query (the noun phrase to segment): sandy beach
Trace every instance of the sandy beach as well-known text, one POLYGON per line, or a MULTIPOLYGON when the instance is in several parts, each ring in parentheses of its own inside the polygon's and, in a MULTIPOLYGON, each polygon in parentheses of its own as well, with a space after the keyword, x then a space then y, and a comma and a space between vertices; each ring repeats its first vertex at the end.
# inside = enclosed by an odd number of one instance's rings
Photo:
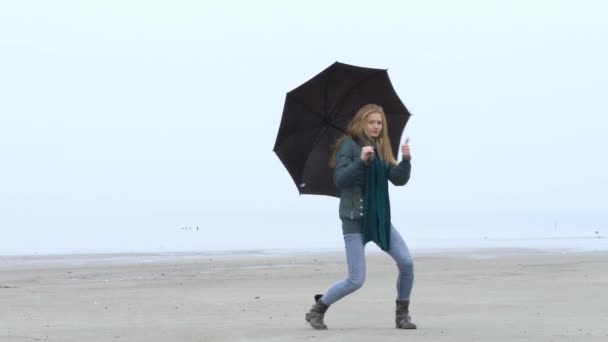
POLYGON ((330 307, 326 317, 328 331, 315 331, 304 322, 304 314, 312 303, 312 296, 346 275, 343 252, 287 253, 251 252, 227 253, 43 256, 0 257, 0 341, 79 341, 375 341, 608 341, 608 252, 569 252, 508 249, 439 251, 414 254, 416 274, 412 303, 412 316, 420 329, 412 331, 394 329, 394 307, 396 268, 388 256, 368 248, 368 278, 361 290, 330 307))

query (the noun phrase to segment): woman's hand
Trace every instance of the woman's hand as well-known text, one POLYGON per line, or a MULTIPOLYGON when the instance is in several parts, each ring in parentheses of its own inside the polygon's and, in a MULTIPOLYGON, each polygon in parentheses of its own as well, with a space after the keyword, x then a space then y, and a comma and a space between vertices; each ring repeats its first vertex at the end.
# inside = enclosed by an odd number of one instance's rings
POLYGON ((361 150, 361 160, 366 163, 367 163, 370 157, 374 155, 374 150, 372 146, 363 146, 361 150))
POLYGON ((402 156, 404 160, 411 160, 411 156, 409 144, 405 143, 407 144, 402 145, 401 148, 402 156))

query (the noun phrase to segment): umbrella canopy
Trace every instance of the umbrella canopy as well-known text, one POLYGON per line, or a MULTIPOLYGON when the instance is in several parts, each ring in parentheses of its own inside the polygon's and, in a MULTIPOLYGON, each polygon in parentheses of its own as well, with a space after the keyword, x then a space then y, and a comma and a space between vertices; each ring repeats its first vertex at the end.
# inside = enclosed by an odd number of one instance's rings
POLYGON ((390 81, 387 70, 362 67, 336 62, 308 81, 286 94, 281 122, 273 150, 286 168, 301 194, 315 194, 339 197, 340 193, 333 181, 333 171, 329 166, 329 159, 337 139, 344 134, 347 126, 358 110, 366 104, 372 103, 382 106, 387 117, 388 133, 395 158, 397 157, 398 147, 403 129, 411 115, 396 93, 390 81))

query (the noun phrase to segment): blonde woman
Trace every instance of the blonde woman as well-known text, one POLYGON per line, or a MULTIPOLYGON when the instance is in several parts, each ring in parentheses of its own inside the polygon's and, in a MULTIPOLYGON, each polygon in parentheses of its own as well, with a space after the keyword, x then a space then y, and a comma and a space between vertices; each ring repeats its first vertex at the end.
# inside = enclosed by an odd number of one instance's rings
POLYGON ((364 283, 366 274, 365 251, 365 244, 371 240, 395 260, 398 270, 395 326, 402 329, 417 329, 409 314, 409 303, 414 279, 412 258, 403 239, 390 220, 390 204, 388 194, 388 181, 398 186, 405 185, 409 181, 411 166, 411 155, 408 143, 401 146, 403 158, 400 162, 395 161, 389 140, 385 113, 380 105, 368 104, 360 109, 347 127, 346 134, 338 140, 330 164, 334 171, 334 180, 341 192, 339 211, 344 237, 348 271, 347 278, 334 284, 322 295, 315 295, 316 302, 305 316, 306 320, 314 329, 328 329, 324 322, 324 316, 330 305, 360 288, 364 283))

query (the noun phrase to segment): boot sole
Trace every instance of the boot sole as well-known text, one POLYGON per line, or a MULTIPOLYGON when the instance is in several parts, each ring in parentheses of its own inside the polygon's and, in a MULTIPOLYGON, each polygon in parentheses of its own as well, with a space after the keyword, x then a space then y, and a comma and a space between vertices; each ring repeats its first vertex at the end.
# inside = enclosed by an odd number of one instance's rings
POLYGON ((305 320, 310 324, 310 326, 317 330, 326 330, 328 329, 327 326, 322 326, 316 325, 312 323, 311 322, 310 315, 308 312, 305 316, 305 320))

